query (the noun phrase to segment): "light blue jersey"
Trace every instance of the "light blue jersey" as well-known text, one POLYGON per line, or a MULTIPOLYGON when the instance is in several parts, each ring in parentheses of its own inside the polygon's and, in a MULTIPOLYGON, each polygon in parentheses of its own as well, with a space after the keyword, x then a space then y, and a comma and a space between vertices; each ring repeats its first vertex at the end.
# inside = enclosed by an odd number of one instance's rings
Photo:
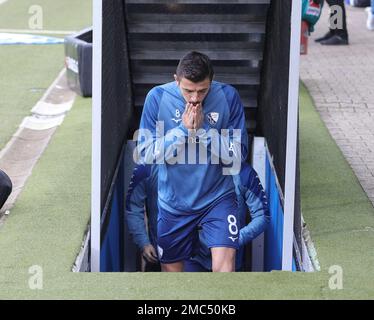
POLYGON ((126 209, 125 216, 129 231, 135 244, 141 251, 145 245, 152 244, 156 249, 157 231, 157 214, 158 210, 157 203, 157 166, 145 165, 135 165, 126 197, 126 209), (147 229, 145 222, 145 210, 147 213, 147 229))
POLYGON ((200 212, 206 208, 215 201, 235 191, 232 177, 224 174, 224 168, 239 164, 239 172, 241 163, 247 157, 248 143, 243 107, 236 89, 229 85, 213 81, 210 88, 209 92, 203 102, 204 123, 202 129, 195 136, 184 127, 182 119, 186 103, 176 82, 172 82, 153 88, 146 97, 140 124, 140 135, 138 139, 138 150, 142 157, 142 161, 158 164, 158 197, 160 207, 174 214, 190 214, 200 212), (212 133, 219 133, 218 141, 214 135, 214 139, 212 133), (220 145, 217 150, 217 140, 220 145))

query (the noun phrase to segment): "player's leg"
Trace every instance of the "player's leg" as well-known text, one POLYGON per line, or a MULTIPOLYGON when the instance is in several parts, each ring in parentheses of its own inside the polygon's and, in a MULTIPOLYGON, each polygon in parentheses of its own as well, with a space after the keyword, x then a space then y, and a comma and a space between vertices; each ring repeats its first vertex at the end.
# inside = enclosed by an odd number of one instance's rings
POLYGON ((211 247, 212 259, 212 266, 213 272, 234 272, 235 270, 235 265, 236 249, 232 248, 224 247, 213 247, 212 249, 211 247))
POLYGON ((192 258, 184 261, 184 272, 209 272, 212 271, 205 268, 197 261, 192 258))
POLYGON ((182 272, 183 270, 183 261, 177 261, 179 262, 171 263, 163 263, 161 264, 161 268, 162 272, 182 272))
POLYGON ((161 270, 165 272, 179 272, 183 271, 183 261, 190 258, 193 252, 193 245, 197 237, 197 226, 198 216, 194 215, 178 214, 171 213, 159 207, 159 212, 157 226, 157 246, 158 254, 161 265, 161 270))
POLYGON ((239 247, 238 209, 236 197, 235 193, 226 196, 213 205, 205 215, 201 223, 203 235, 207 245, 210 248, 212 257, 212 268, 213 272, 231 272, 235 271, 235 263, 236 251, 239 247))

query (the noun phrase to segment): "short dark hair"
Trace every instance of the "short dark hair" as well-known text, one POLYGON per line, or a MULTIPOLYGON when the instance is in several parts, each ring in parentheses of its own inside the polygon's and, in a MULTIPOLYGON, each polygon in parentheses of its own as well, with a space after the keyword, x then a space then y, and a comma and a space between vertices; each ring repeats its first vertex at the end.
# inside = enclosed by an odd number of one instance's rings
POLYGON ((186 54, 179 62, 176 72, 178 79, 185 78, 193 82, 199 82, 204 80, 208 77, 212 81, 214 73, 212 64, 208 56, 202 53, 195 51, 191 51, 186 54))

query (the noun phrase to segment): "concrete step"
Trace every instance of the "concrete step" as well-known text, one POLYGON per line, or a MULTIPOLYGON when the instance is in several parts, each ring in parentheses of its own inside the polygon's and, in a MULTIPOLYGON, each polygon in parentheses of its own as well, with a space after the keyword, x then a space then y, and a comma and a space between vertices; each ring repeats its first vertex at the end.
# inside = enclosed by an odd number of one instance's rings
POLYGON ((193 20, 189 22, 182 22, 177 24, 166 21, 162 21, 155 23, 150 22, 140 23, 136 23, 129 22, 128 29, 130 33, 150 33, 154 34, 161 33, 176 33, 180 34, 191 33, 204 33, 208 34, 215 33, 223 34, 240 33, 258 33, 265 34, 265 23, 251 22, 244 23, 242 22, 225 22, 214 24, 207 22, 197 22, 193 20))
MULTIPOLYGON (((235 50, 222 48, 221 50, 199 49, 199 51, 209 56, 210 60, 254 60, 258 61, 262 60, 262 51, 254 49, 239 49, 235 50)), ((130 50, 130 58, 133 60, 179 60, 188 50, 184 49, 170 50, 164 50, 140 49, 136 50, 130 50)))
MULTIPOLYGON (((218 74, 215 76, 215 80, 226 83, 229 83, 233 85, 259 85, 260 81, 259 80, 259 74, 218 74)), ((157 73, 159 74, 151 73, 134 73, 132 78, 134 84, 160 84, 169 82, 174 80, 173 74, 169 73, 157 73)))
MULTIPOLYGON (((168 65, 158 65, 160 64, 155 65, 153 61, 150 62, 153 64, 149 64, 141 63, 144 61, 132 61, 131 65, 131 69, 134 74, 151 73, 157 74, 162 73, 168 73, 172 75, 176 72, 177 64, 175 63, 168 65)), ((234 65, 220 66, 214 65, 214 69, 215 75, 228 74, 234 75, 238 75, 255 74, 260 72, 260 64, 253 61, 249 61, 248 65, 242 66, 244 65, 234 65)))
POLYGON ((172 4, 170 0, 125 0, 126 4, 166 4, 172 6, 176 4, 209 4, 213 5, 222 4, 270 4, 270 0, 215 0, 174 0, 172 4))

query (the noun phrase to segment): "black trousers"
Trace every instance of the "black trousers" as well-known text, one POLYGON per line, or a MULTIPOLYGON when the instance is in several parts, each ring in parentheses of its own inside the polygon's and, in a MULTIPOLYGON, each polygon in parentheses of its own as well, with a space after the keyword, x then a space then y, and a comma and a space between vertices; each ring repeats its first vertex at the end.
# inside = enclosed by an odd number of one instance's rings
POLYGON ((0 210, 4 204, 9 196, 12 190, 12 183, 9 177, 5 172, 0 169, 0 210))
MULTIPOLYGON (((342 29, 334 29, 330 27, 331 32, 332 32, 345 37, 348 36, 346 20, 346 12, 345 7, 344 0, 326 0, 326 1, 330 7, 336 5, 342 8, 343 18, 342 16, 343 21, 342 25, 342 29)), ((330 16, 331 18, 337 12, 331 11, 330 16)))

